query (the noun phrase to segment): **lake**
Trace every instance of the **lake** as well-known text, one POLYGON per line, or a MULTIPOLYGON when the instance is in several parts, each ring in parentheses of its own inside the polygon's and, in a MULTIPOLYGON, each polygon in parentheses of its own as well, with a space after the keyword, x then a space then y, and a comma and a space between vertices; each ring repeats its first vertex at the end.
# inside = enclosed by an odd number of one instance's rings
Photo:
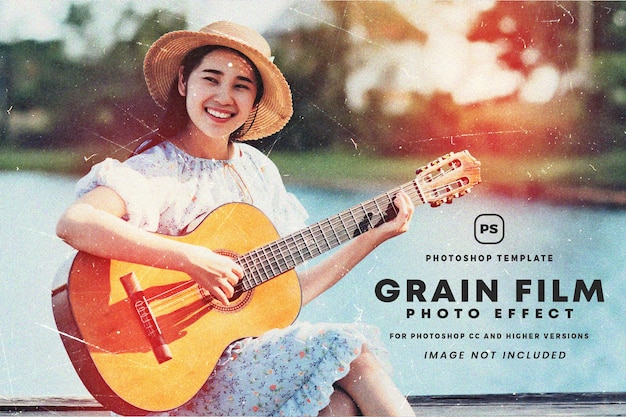
MULTIPOLYGON (((406 395, 460 395, 525 392, 626 392, 626 359, 622 353, 626 344, 626 262, 626 210, 551 205, 532 201, 500 198, 481 193, 479 186, 472 194, 440 208, 418 207, 410 231, 378 248, 341 282, 302 310, 299 320, 364 322, 376 325, 389 352, 396 382, 406 395), (479 243, 482 223, 504 234, 500 243, 479 243)), ((1 213, 0 286, 0 397, 65 396, 79 397, 88 395, 76 375, 58 337, 50 306, 50 291, 56 270, 73 252, 53 234, 56 220, 73 199, 75 178, 20 171, 0 173, 1 213)), ((289 187, 309 210, 312 222, 322 219, 372 197, 382 190, 351 192, 294 187, 289 187)))

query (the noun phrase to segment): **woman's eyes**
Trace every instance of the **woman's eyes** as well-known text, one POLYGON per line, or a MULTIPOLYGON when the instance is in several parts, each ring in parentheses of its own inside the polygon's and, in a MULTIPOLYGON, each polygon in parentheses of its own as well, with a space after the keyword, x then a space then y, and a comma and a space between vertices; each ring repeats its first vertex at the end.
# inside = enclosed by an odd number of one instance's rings
MULTIPOLYGON (((242 89, 249 90, 250 88, 250 86, 246 84, 236 84, 233 86, 237 89, 242 89)), ((219 80, 213 77, 203 77, 204 80, 208 81, 213 84, 218 84, 219 82, 219 80)))

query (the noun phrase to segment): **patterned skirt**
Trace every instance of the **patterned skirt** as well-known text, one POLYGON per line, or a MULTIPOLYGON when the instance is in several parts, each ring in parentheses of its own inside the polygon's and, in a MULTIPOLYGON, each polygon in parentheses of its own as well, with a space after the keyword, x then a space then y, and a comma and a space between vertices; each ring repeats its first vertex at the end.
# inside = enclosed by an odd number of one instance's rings
POLYGON ((376 328, 359 324, 338 324, 328 323, 312 324, 299 322, 287 328, 271 330, 258 338, 249 338, 235 342, 224 352, 212 374, 202 389, 187 404, 168 412, 168 415, 204 415, 313 416, 329 404, 329 399, 334 389, 333 384, 347 375, 351 361, 359 356, 364 345, 374 353, 385 369, 389 369, 386 354, 376 328))

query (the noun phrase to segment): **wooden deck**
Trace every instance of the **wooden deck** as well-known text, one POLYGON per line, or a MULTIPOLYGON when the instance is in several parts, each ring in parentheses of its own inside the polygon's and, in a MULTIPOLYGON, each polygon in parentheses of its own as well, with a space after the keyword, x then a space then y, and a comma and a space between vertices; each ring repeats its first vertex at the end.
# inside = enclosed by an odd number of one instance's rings
MULTIPOLYGON (((573 393, 571 394, 530 394, 467 396, 437 396, 409 397, 410 402, 417 416, 473 417, 494 416, 502 417, 533 416, 586 416, 609 417, 626 416, 626 393, 573 393)), ((39 416, 47 414, 61 416, 111 416, 110 412, 91 399, 38 398, 14 400, 0 398, 0 415, 39 416)))
POLYGON ((583 416, 626 416, 626 393, 574 393, 570 394, 527 394, 505 395, 463 396, 456 397, 452 396, 411 397, 410 402, 417 416, 475 417, 488 416, 583 416))

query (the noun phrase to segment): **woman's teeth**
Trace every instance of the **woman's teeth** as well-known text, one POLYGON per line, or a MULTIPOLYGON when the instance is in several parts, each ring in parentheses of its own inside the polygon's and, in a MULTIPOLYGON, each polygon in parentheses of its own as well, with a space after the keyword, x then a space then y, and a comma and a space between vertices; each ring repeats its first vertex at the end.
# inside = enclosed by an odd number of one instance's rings
POLYGON ((233 116, 229 113, 221 112, 216 110, 210 109, 206 109, 207 113, 213 116, 218 118, 225 119, 232 117, 233 116))

